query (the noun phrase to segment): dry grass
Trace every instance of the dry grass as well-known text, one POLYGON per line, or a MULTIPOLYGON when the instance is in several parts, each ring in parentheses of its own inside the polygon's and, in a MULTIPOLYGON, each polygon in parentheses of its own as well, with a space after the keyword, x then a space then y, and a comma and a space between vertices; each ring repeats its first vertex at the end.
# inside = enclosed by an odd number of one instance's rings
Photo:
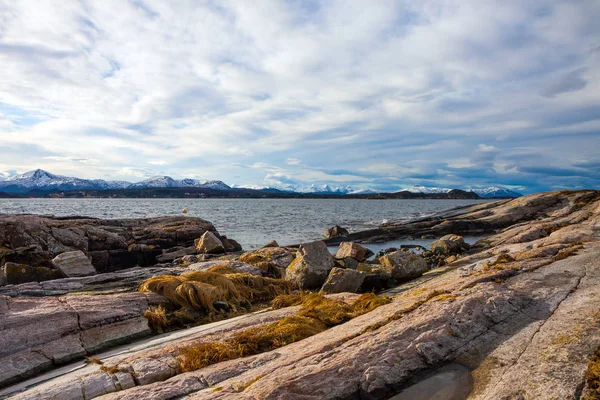
POLYGON ((214 311, 213 302, 218 301, 225 301, 232 305, 236 305, 266 301, 270 300, 281 294, 285 294, 291 292, 291 284, 284 280, 244 274, 224 274, 208 271, 198 271, 176 276, 158 276, 150 278, 141 285, 140 292, 152 292, 162 295, 178 306, 201 311, 208 313, 214 311))
POLYGON ((166 311, 164 307, 161 304, 159 307, 155 307, 147 309, 144 313, 144 317, 148 320, 148 324, 151 330, 156 333, 163 333, 166 328, 168 327, 169 323, 166 311))
POLYGON ((590 360, 588 364, 588 368, 585 375, 586 383, 586 392, 584 397, 581 397, 587 400, 600 400, 600 346, 590 360))
POLYGON ((298 341, 322 332, 331 327, 340 324, 389 302, 390 298, 379 298, 372 294, 361 295, 352 305, 341 301, 329 299, 319 294, 311 293, 302 296, 302 306, 299 312, 274 323, 263 325, 245 330, 237 333, 229 340, 222 342, 203 343, 196 346, 180 349, 178 358, 181 372, 193 371, 219 362, 257 354, 272 350, 298 341))
POLYGON ((284 294, 276 297, 272 302, 272 309, 279 309, 302 304, 302 300, 303 298, 302 294, 284 294))
POLYGON ((122 372, 120 368, 116 366, 110 366, 102 365, 100 368, 101 371, 111 374, 115 374, 119 372, 122 372))

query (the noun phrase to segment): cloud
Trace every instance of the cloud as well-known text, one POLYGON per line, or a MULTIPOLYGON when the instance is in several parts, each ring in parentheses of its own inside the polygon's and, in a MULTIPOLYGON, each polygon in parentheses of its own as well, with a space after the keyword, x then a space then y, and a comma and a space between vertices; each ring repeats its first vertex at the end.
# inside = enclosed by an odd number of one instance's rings
POLYGON ((560 94, 571 92, 575 92, 580 90, 586 87, 587 81, 583 77, 583 73, 586 71, 582 68, 577 70, 569 72, 557 79, 557 81, 552 83, 546 87, 542 90, 541 94, 546 97, 552 98, 560 94))
POLYGON ((468 184, 523 185, 534 191, 581 184, 597 187, 598 181, 587 175, 574 181, 557 170, 533 171, 529 168, 555 163, 568 169, 583 159, 598 159, 594 137, 600 128, 600 65, 598 12, 597 1, 543 0, 539 2, 403 2, 387 0, 350 8, 347 2, 333 1, 316 5, 278 0, 251 3, 227 0, 218 3, 162 2, 152 0, 89 2, 65 1, 55 4, 26 0, 0 5, 0 149, 8 171, 42 167, 57 173, 75 173, 98 178, 146 177, 159 172, 175 176, 202 176, 242 184, 261 184, 268 179, 286 179, 304 183, 328 181, 388 189, 423 183, 463 186, 468 184))

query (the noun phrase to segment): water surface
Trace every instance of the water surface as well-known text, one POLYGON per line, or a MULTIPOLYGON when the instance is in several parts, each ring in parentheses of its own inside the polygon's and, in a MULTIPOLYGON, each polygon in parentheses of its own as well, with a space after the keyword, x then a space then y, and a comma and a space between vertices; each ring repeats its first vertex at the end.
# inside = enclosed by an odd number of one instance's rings
POLYGON ((184 208, 188 210, 187 216, 200 217, 213 223, 219 232, 239 241, 245 249, 257 248, 274 238, 281 245, 292 244, 321 239, 323 231, 336 224, 345 227, 351 232, 373 228, 385 222, 406 221, 460 206, 482 202, 482 200, 378 200, 353 199, 0 199, 0 213, 22 213, 64 216, 76 215, 103 218, 133 218, 174 215, 181 215, 184 208))

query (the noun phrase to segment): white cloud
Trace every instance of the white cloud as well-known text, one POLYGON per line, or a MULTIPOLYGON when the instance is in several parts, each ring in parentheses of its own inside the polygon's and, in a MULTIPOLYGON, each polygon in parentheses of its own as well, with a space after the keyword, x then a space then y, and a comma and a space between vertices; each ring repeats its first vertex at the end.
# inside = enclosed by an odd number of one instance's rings
POLYGON ((287 158, 286 160, 286 164, 289 165, 297 165, 301 164, 301 160, 296 158, 287 158))
POLYGON ((441 162, 457 169, 484 165, 479 153, 493 153, 496 161, 521 140, 537 141, 539 158, 551 150, 540 137, 547 134, 593 132, 598 120, 592 116, 600 107, 600 52, 590 50, 598 46, 598 8, 595 1, 546 0, 539 2, 417 2, 381 1, 368 4, 333 1, 302 8, 297 2, 271 1, 258 2, 224 1, 215 6, 210 3, 149 1, 45 2, 23 0, 0 5, 0 150, 29 148, 26 160, 10 151, 2 151, 11 170, 42 166, 58 173, 76 170, 82 160, 101 160, 86 163, 86 174, 94 177, 147 176, 154 172, 147 165, 160 166, 171 175, 199 175, 248 183, 275 172, 296 179, 364 179, 350 173, 328 174, 318 170, 352 169, 388 177, 422 173, 425 168, 408 164, 441 162), (229 167, 234 163, 254 166, 246 169, 229 167))

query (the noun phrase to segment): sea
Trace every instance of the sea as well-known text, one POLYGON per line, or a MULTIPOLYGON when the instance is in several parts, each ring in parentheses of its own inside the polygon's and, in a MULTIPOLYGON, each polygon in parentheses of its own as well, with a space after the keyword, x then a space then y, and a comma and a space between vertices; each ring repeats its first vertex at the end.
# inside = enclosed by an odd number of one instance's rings
MULTIPOLYGON (((212 222, 220 233, 236 240, 246 249, 258 248, 271 240, 276 240, 281 245, 288 245, 322 239, 325 230, 337 224, 352 232, 374 228, 387 222, 399 222, 413 220, 454 208, 482 202, 486 200, 452 200, 430 199, 405 200, 328 199, 212 199, 0 199, 0 213, 17 214, 33 214, 63 216, 84 216, 102 218, 133 218, 182 215, 201 218, 212 222), (186 208, 188 213, 181 213, 186 208)), ((386 247, 396 247, 405 243, 427 245, 429 241, 416 238, 414 241, 397 241, 367 246, 374 250, 386 247)), ((467 242, 474 242, 477 237, 467 238, 467 242)))

